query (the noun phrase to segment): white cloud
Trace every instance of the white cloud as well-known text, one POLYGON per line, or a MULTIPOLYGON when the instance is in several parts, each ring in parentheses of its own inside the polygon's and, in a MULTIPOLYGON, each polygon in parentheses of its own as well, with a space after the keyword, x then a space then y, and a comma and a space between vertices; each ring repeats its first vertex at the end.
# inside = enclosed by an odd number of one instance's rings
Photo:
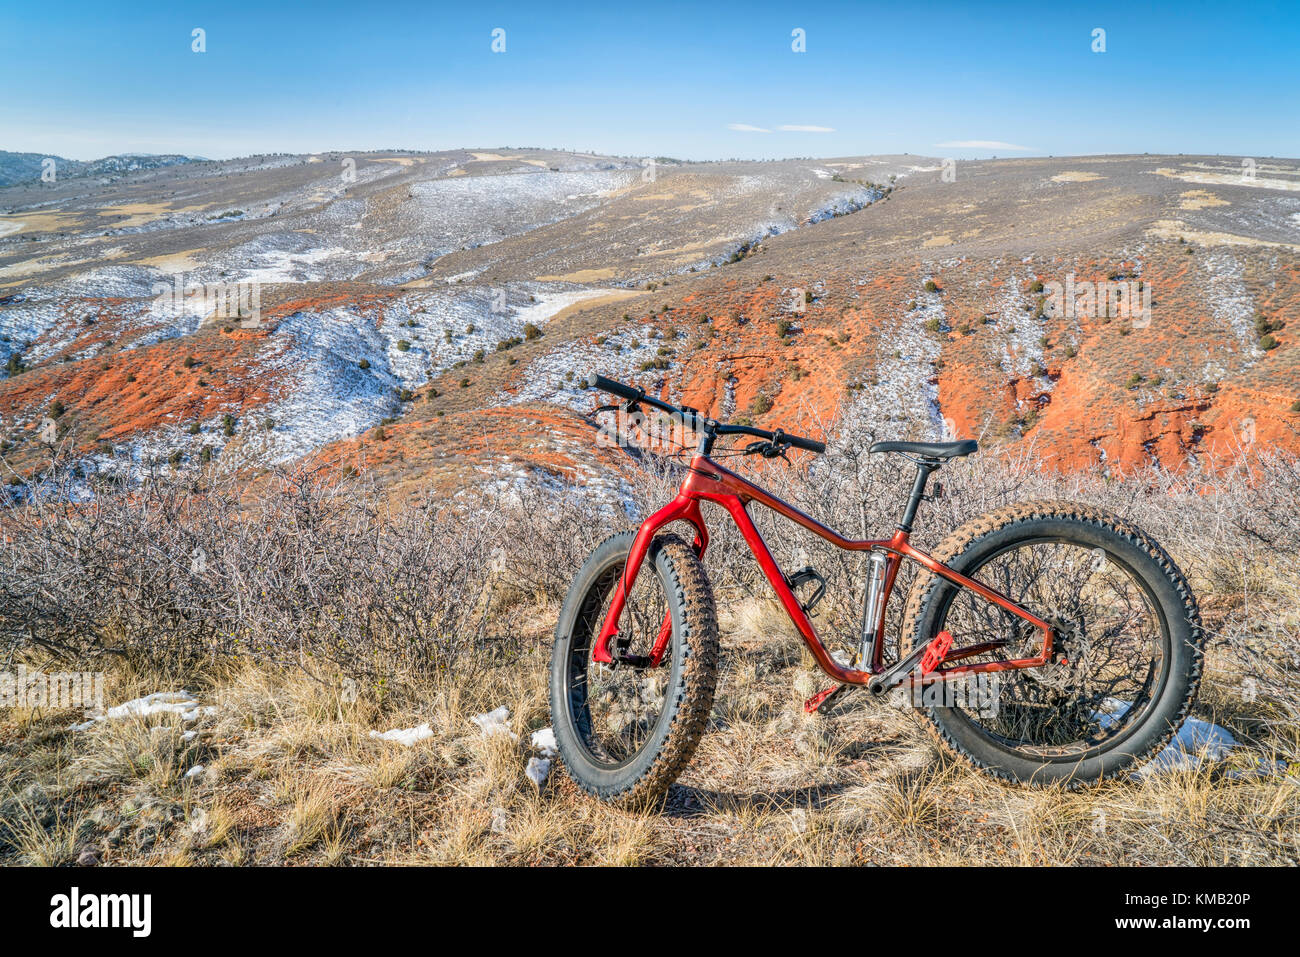
POLYGON ((731 123, 726 127, 732 131, 745 132, 770 133, 770 130, 761 127, 740 123, 731 123))
POLYGON ((1005 151, 1012 151, 1035 152, 1036 148, 1007 143, 1002 141, 984 140, 964 140, 960 141, 949 141, 933 144, 938 147, 943 147, 967 149, 981 149, 1005 151))
POLYGON ((783 125, 778 128, 782 131, 793 132, 828 133, 835 132, 834 128, 814 125, 783 125))

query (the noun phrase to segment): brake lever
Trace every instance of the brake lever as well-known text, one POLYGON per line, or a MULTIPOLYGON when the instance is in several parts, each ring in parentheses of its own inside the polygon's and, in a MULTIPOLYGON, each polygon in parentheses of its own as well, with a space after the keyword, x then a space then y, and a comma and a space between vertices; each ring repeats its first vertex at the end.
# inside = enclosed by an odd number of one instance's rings
POLYGON ((744 454, 759 454, 768 459, 780 457, 788 464, 792 464, 786 455, 789 446, 765 440, 758 440, 747 445, 744 454))

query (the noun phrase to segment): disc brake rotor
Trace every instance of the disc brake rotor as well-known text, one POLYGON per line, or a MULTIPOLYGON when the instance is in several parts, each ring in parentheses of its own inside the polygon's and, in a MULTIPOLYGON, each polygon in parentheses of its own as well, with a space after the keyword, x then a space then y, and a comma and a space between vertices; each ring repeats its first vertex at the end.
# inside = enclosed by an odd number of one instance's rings
MULTIPOLYGON (((1026 677, 1048 688, 1063 692, 1073 688, 1085 672, 1084 667, 1087 655, 1086 641, 1081 638, 1083 628, 1078 622, 1058 617, 1046 618, 1053 630, 1053 661, 1043 666, 1024 669, 1026 677)), ((1038 650, 1036 644, 1032 654, 1036 654, 1038 650)))

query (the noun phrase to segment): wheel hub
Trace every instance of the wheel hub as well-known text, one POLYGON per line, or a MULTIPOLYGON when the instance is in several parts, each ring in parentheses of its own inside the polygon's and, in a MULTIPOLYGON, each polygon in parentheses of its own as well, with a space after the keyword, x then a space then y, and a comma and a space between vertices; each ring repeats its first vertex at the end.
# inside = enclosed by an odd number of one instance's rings
POLYGON ((1053 629, 1052 662, 1039 668, 1030 668, 1025 671, 1027 677, 1050 688, 1063 691, 1072 687, 1078 679, 1084 648, 1081 638, 1082 627, 1077 621, 1056 616, 1046 619, 1053 629))

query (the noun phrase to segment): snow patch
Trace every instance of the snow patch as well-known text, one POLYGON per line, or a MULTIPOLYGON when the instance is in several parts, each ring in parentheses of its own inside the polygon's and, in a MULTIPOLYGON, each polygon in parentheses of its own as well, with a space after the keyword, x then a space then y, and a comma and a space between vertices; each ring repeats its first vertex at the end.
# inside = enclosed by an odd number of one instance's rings
MULTIPOLYGON (((592 341, 574 341, 535 358, 524 372, 521 383, 513 393, 501 393, 493 400, 499 404, 529 404, 542 402, 563 406, 582 413, 593 406, 592 394, 584 389, 585 374, 593 370, 621 382, 636 383, 646 379, 648 373, 641 371, 642 364, 657 357, 657 351, 666 341, 654 338, 657 328, 648 324, 621 330, 606 336, 606 341, 599 345, 592 341)), ((664 370, 655 370, 655 377, 665 377, 664 370)))
POLYGON ((1041 321, 1034 318, 1032 312, 1025 309, 1027 302, 1021 294, 1019 278, 1013 273, 1007 279, 997 306, 997 330, 1002 339, 1003 347, 998 360, 1001 369, 1010 376, 1036 379, 1036 383, 1044 391, 1050 391, 1054 385, 1043 373, 1045 366, 1043 347, 1038 343, 1045 331, 1041 321))
MULTIPOLYGON (((941 295, 922 291, 916 295, 915 308, 903 312, 889 329, 882 330, 879 341, 892 345, 897 355, 883 358, 871 377, 862 382, 849 411, 849 421, 864 423, 874 439, 891 438, 910 440, 949 438, 939 407, 937 385, 930 380, 935 376, 934 364, 940 353, 939 342, 926 326, 936 321, 940 330, 946 330, 948 326, 941 295)), ((857 435, 860 430, 850 429, 845 435, 857 435)))
POLYGON ((475 716, 471 719, 481 730, 484 737, 490 737, 494 735, 505 735, 513 740, 517 740, 518 736, 510 730, 508 725, 509 713, 508 707, 503 705, 490 712, 475 716))
POLYGON ((552 762, 549 758, 530 757, 525 769, 525 774, 539 790, 543 787, 550 773, 552 762))
POLYGON ((533 169, 505 174, 437 179, 413 184, 410 188, 410 202, 401 205, 398 224, 413 234, 438 243, 426 253, 433 258, 459 249, 466 250, 491 244, 580 214, 598 205, 602 198, 636 181, 636 171, 598 172, 555 172, 533 169))
MULTIPOLYGON (((1221 761, 1239 744, 1231 732, 1221 726, 1192 717, 1188 717, 1172 740, 1148 762, 1132 774, 1135 779, 1166 773, 1198 769, 1209 763, 1221 761)), ((1095 717, 1104 730, 1122 719, 1131 707, 1131 702, 1109 697, 1095 717)))
POLYGON ((343 248, 319 248, 302 252, 291 252, 279 250, 269 250, 255 254, 256 264, 251 268, 247 268, 233 281, 238 282, 266 284, 323 281, 329 277, 326 271, 314 267, 333 258, 352 255, 343 248))
POLYGON ((588 289, 566 292, 558 292, 537 297, 536 302, 525 307, 515 310, 515 320, 522 324, 531 323, 538 326, 542 326, 559 313, 570 306, 582 301, 607 294, 610 290, 602 289, 588 289))
POLYGON ((1197 769, 1205 764, 1223 760, 1230 750, 1238 746, 1238 742, 1226 728, 1189 716, 1169 744, 1136 773, 1141 777, 1174 771, 1197 769))
POLYGON ((177 692, 158 692, 123 703, 97 715, 92 713, 87 721, 71 726, 70 730, 80 731, 89 729, 98 723, 130 717, 145 717, 156 714, 178 714, 187 722, 216 712, 216 706, 199 706, 197 700, 184 690, 177 692))
POLYGON ((558 752, 558 745, 552 727, 547 727, 533 732, 531 736, 531 745, 541 751, 544 757, 554 757, 558 752))
POLYGON ((1201 298, 1208 303, 1213 316, 1237 337, 1241 345, 1241 351, 1247 358, 1258 358, 1263 352, 1257 347, 1254 326, 1255 303, 1245 284, 1242 264, 1236 257, 1228 253, 1216 252, 1204 257, 1202 263, 1208 273, 1205 295, 1201 298))
POLYGON ((865 208, 882 197, 883 193, 878 190, 864 187, 858 189, 852 193, 843 195, 836 198, 812 211, 804 225, 813 225, 835 217, 849 214, 865 208))
POLYGON ((418 742, 433 736, 434 732, 428 722, 414 727, 401 729, 395 729, 384 732, 370 731, 369 736, 375 739, 398 743, 408 747, 412 746, 418 742))

